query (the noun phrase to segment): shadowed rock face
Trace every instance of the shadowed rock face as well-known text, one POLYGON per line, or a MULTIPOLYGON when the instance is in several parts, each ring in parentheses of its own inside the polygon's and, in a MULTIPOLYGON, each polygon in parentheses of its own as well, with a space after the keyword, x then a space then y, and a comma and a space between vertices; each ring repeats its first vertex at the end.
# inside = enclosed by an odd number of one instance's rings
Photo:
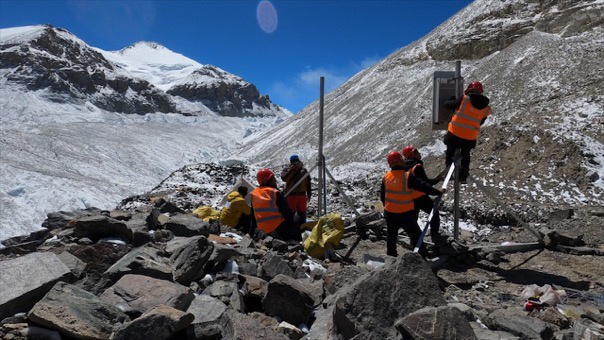
POLYGON ((154 112, 171 113, 181 113, 173 101, 173 95, 195 102, 199 102, 220 115, 239 117, 254 115, 263 115, 257 111, 277 109, 268 96, 261 95, 255 85, 211 65, 206 65, 194 71, 190 76, 205 79, 203 83, 189 82, 173 87, 167 93, 145 80, 131 77, 97 51, 64 30, 47 25, 39 37, 26 43, 0 45, 0 68, 13 70, 7 76, 8 81, 21 84, 29 91, 48 90, 47 98, 55 102, 81 104, 87 101, 102 109, 112 112, 144 114, 154 112))
POLYGON ((600 7, 595 7, 588 1, 578 5, 576 1, 551 0, 547 1, 521 1, 507 3, 500 8, 492 5, 492 10, 483 12, 474 18, 457 26, 456 30, 452 32, 443 39, 431 40, 427 43, 427 53, 433 59, 439 61, 455 59, 478 59, 483 58, 496 51, 502 50, 533 30, 547 33, 558 34, 564 37, 574 36, 598 26, 604 24, 604 9, 600 7))
POLYGON ((254 104, 263 108, 270 109, 271 102, 268 96, 264 96, 260 94, 255 85, 242 80, 238 82, 228 81, 221 74, 224 72, 209 65, 194 71, 197 76, 207 76, 216 79, 210 84, 186 84, 175 86, 166 92, 169 94, 182 97, 190 101, 198 101, 202 103, 213 111, 225 116, 247 116, 252 109, 254 104))
POLYGON ((151 112, 178 112, 168 95, 162 92, 146 81, 120 76, 111 75, 117 68, 98 52, 73 38, 68 40, 64 34, 58 34, 66 31, 61 29, 48 26, 40 36, 28 44, 21 44, 18 49, 11 49, 7 51, 11 46, 4 45, 0 47, 4 51, 0 55, 0 68, 16 68, 8 77, 8 81, 23 84, 29 91, 49 90, 48 99, 57 102, 79 103, 88 100, 96 106, 106 110, 115 112, 144 114, 151 112), (126 92, 131 92, 127 97, 126 92))

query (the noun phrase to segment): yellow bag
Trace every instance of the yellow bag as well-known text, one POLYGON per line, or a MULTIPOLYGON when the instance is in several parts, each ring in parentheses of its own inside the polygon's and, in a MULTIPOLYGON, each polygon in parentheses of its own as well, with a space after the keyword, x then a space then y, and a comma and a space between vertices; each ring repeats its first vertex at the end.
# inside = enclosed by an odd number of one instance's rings
POLYGON ((308 255, 315 258, 321 259, 325 257, 325 249, 330 250, 335 246, 338 246, 344 234, 344 224, 340 214, 328 214, 321 217, 313 228, 311 233, 304 241, 304 247, 308 255))
POLYGON ((197 208, 191 213, 195 216, 205 221, 208 221, 221 218, 220 217, 220 211, 208 206, 201 206, 197 208))

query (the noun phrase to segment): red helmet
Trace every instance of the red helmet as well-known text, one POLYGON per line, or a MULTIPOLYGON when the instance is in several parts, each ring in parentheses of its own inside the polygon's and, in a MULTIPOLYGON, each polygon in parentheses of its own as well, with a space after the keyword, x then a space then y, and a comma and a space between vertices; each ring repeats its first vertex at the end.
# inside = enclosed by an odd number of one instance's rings
POLYGON ((465 94, 474 93, 483 93, 483 86, 480 82, 476 81, 473 81, 475 82, 470 83, 467 88, 465 92, 467 93, 465 94))
POLYGON ((266 168, 259 170, 257 174, 257 180, 259 184, 259 185, 263 185, 267 183, 271 178, 274 178, 274 174, 270 169, 266 168))
POLYGON ((414 152, 418 150, 415 147, 411 146, 405 146, 402 151, 402 155, 406 158, 412 158, 414 152))
POLYGON ((387 160, 389 165, 391 166, 395 164, 397 162, 402 160, 402 156, 399 152, 395 151, 391 151, 387 156, 387 160))

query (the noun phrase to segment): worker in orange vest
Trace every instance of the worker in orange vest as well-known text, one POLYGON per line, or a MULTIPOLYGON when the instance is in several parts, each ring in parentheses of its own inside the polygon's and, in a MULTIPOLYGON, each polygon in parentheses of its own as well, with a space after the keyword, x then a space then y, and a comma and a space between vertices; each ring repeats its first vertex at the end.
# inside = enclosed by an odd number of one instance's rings
MULTIPOLYGON (((414 146, 406 146, 402 151, 404 159, 403 164, 403 169, 408 171, 416 177, 429 184, 433 185, 439 182, 443 179, 443 175, 441 174, 432 179, 428 178, 424 168, 424 165, 421 154, 414 146)), ((432 199, 424 192, 413 190, 413 197, 416 215, 418 216, 420 210, 421 210, 428 214, 434 209, 434 204, 432 199)), ((435 244, 442 244, 447 239, 440 234, 440 217, 437 208, 430 222, 430 233, 432 240, 435 244)))
MULTIPOLYGON (((413 190, 421 191, 427 194, 440 196, 444 193, 446 189, 436 189, 427 183, 421 180, 409 172, 404 170, 403 157, 398 151, 392 151, 387 156, 387 160, 391 170, 386 173, 382 180, 380 194, 380 198, 384 206, 384 215, 387 225, 387 255, 397 257, 397 247, 398 231, 401 226, 410 238, 411 247, 415 247, 421 235, 421 230, 417 222, 413 198, 413 190)), ((419 250, 420 255, 425 257, 428 251, 423 243, 419 250)))
POLYGON ((460 149, 461 153, 460 183, 465 184, 469 174, 470 158, 470 151, 475 147, 480 127, 492 112, 489 102, 489 98, 483 95, 483 86, 479 81, 474 81, 468 85, 464 95, 461 99, 457 100, 453 97, 444 103, 445 107, 455 111, 448 126, 448 131, 445 135, 444 139, 444 143, 447 147, 446 152, 446 169, 453 162, 453 158, 457 149, 460 149))
POLYGON ((294 227, 293 213, 289 207, 285 198, 281 192, 277 189, 277 183, 274 173, 270 170, 265 168, 258 171, 257 175, 258 187, 252 191, 251 196, 252 209, 251 233, 257 228, 266 235, 268 235, 288 241, 302 241, 300 230, 294 227))

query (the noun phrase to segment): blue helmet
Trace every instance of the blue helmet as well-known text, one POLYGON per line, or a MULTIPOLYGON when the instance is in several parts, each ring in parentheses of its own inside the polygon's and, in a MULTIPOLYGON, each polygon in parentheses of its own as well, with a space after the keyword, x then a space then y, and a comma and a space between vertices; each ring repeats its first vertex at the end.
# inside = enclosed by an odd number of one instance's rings
POLYGON ((299 162, 300 160, 298 155, 296 154, 292 155, 290 157, 290 163, 299 162))

